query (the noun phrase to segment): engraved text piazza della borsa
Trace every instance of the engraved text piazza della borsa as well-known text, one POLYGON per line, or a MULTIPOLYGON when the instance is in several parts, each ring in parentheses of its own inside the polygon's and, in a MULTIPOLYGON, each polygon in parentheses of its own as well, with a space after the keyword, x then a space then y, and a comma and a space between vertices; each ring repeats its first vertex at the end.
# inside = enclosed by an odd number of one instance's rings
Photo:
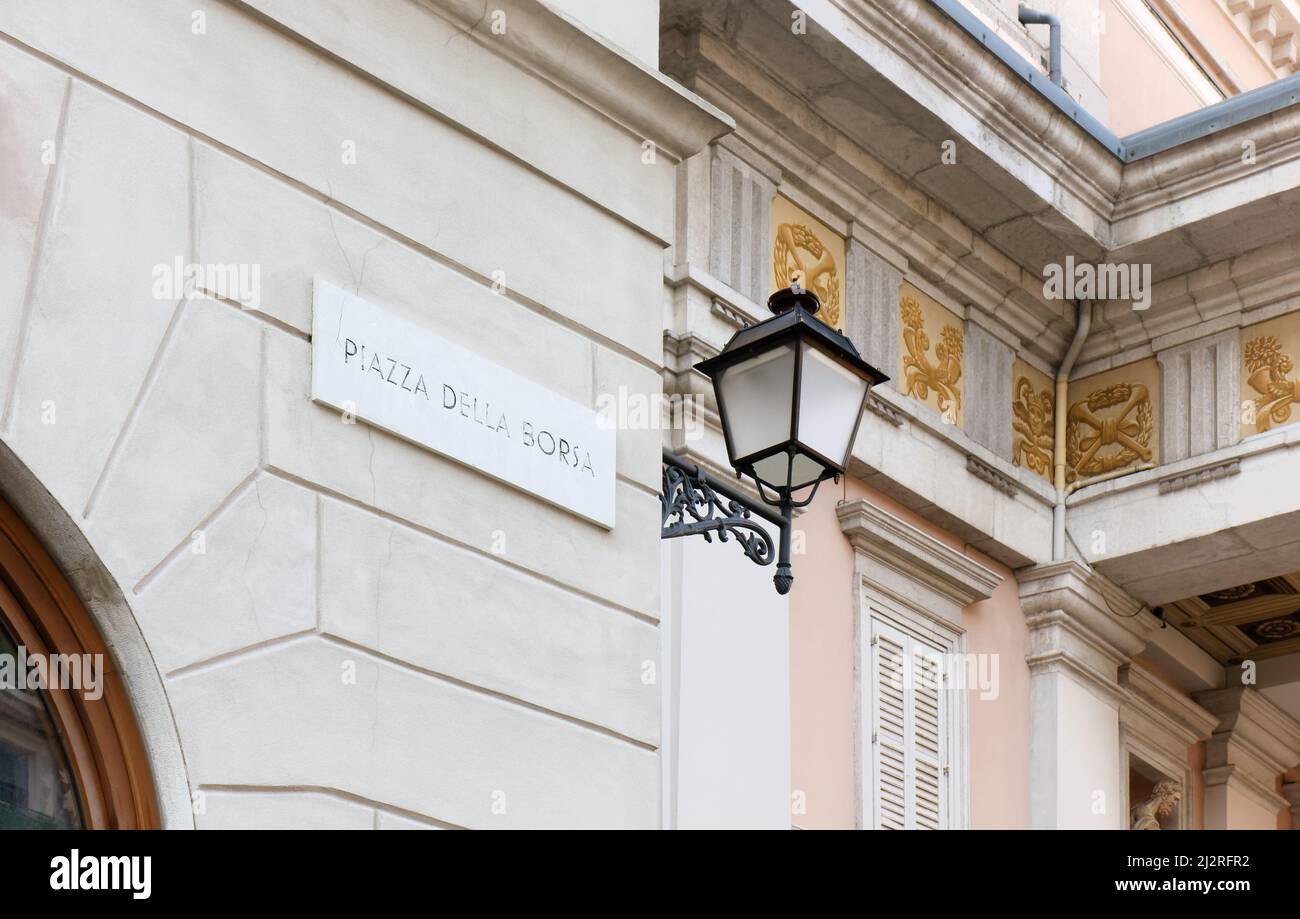
MULTIPOLYGON (((557 459, 566 466, 595 478, 590 452, 563 436, 554 433, 528 419, 518 419, 518 439, 512 433, 510 420, 506 411, 493 408, 487 400, 480 401, 477 395, 464 392, 446 382, 442 382, 442 408, 484 428, 488 431, 557 459)), ((376 379, 431 402, 430 396, 423 373, 392 357, 385 357, 348 337, 344 342, 343 355, 345 365, 354 366, 369 379, 373 375, 376 379), (356 364, 350 364, 354 356, 358 359, 356 364)))

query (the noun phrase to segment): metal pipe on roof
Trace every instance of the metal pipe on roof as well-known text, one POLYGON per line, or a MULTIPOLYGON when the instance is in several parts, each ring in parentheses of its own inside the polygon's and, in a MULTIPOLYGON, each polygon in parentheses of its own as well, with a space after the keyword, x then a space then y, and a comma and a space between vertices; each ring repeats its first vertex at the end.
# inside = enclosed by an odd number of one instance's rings
POLYGON ((1063 86, 1062 68, 1061 25, 1059 17, 1054 14, 1043 11, 1032 9, 1022 4, 1018 10, 1019 21, 1023 24, 1045 24, 1049 26, 1049 80, 1058 86, 1063 86))

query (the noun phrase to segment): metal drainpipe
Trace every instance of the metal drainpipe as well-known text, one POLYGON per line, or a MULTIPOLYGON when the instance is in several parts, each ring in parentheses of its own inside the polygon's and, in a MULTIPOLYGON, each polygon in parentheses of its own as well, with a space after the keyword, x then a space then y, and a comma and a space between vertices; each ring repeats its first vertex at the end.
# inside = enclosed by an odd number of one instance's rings
POLYGON ((1055 429, 1053 457, 1056 498, 1053 513, 1052 561, 1060 561, 1065 559, 1066 473, 1065 458, 1066 454, 1067 388, 1070 373, 1089 333, 1092 315, 1092 301, 1084 300, 1077 303, 1077 324, 1072 341, 1056 373, 1055 388, 1055 409, 1054 413, 1055 429))
POLYGON ((1023 24, 1045 24, 1049 26, 1049 77, 1052 83, 1062 87, 1061 30, 1060 18, 1054 14, 1032 9, 1020 4, 1018 11, 1019 21, 1023 24))

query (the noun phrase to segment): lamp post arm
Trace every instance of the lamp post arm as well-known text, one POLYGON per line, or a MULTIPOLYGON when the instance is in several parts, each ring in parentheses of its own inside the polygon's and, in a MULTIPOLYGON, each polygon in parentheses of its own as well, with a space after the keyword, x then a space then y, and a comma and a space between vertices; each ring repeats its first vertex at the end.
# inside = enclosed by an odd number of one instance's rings
POLYGON ((747 557, 762 567, 777 561, 777 573, 773 579, 779 594, 788 594, 793 578, 789 561, 793 508, 787 500, 780 505, 780 512, 721 481, 712 478, 703 470, 664 448, 663 453, 663 487, 661 495, 661 539, 701 534, 711 543, 714 532, 721 543, 735 537, 747 557), (778 539, 776 544, 760 520, 777 529, 778 539))

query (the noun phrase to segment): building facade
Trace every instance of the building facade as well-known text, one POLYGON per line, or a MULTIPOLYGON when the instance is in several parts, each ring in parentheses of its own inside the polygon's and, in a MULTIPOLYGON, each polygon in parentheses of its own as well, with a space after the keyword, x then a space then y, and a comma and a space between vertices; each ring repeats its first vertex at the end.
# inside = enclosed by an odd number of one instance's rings
POLYGON ((4 198, 0 213, 0 659, 85 661, 83 685, 6 686, 0 718, 0 825, 124 827, 1300 828, 1300 493, 1294 488, 1300 312, 1295 299, 1300 169, 1294 162, 1297 21, 1273 0, 1040 0, 1061 25, 1059 49, 1008 0, 455 1, 8 2, 0 9, 4 198), (847 471, 794 520, 794 588, 787 597, 730 542, 659 538, 663 448, 732 481, 716 403, 696 365, 765 314, 768 294, 797 280, 820 297, 820 317, 891 378, 868 397, 847 471))

